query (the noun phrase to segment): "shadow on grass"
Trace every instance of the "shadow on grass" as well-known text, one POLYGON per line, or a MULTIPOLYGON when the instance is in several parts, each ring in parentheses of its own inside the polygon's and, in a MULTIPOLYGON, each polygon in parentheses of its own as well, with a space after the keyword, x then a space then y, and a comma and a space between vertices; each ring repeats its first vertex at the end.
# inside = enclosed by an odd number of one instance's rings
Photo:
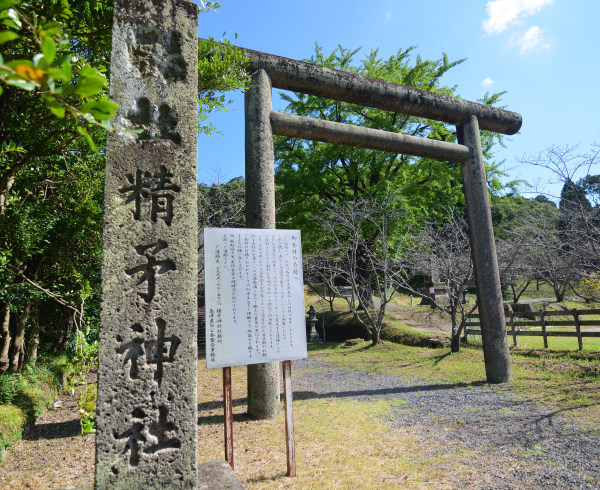
MULTIPOLYGON (((201 416, 198 417, 197 422, 198 425, 216 425, 224 423, 224 414, 219 415, 201 416)), ((250 420, 245 412, 241 414, 233 414, 233 422, 245 422, 250 420)))
MULTIPOLYGON (((477 382, 467 383, 431 384, 414 386, 378 389, 351 390, 347 391, 318 393, 319 392, 298 390, 293 392, 293 397, 295 401, 317 399, 336 399, 343 398, 376 397, 388 395, 398 395, 415 392, 420 392, 455 389, 462 388, 470 388, 480 386, 487 386, 489 383, 482 381, 477 382)), ((223 424, 223 414, 198 416, 198 424, 204 425, 223 424)), ((198 403, 198 411, 222 409, 223 405, 221 400, 198 403)), ((232 401, 234 407, 239 406, 246 406, 247 402, 247 398, 237 398, 232 401)), ((241 414, 234 414, 234 421, 248 421, 249 419, 246 413, 241 414)))
POLYGON ((584 361, 596 361, 600 360, 600 352, 564 350, 536 349, 524 349, 517 347, 511 347, 510 349, 511 355, 513 355, 530 358, 545 359, 573 360, 584 361))
POLYGON ((286 472, 279 472, 271 476, 254 477, 249 479, 248 480, 249 483, 273 482, 282 478, 287 478, 287 475, 288 476, 286 472))
POLYGON ((434 365, 436 365, 442 361, 444 359, 449 356, 452 356, 452 352, 449 351, 441 355, 435 356, 433 357, 434 361, 434 365))
POLYGON ((73 437, 81 435, 81 426, 78 418, 69 421, 37 424, 29 430, 26 430, 23 435, 23 439, 28 440, 37 440, 41 439, 48 440, 73 437))
MULTIPOLYGON (((223 407, 223 403, 221 399, 216 401, 211 401, 199 403, 197 406, 198 411, 202 411, 218 409, 223 407)), ((247 405, 247 398, 243 397, 245 398, 240 398, 232 400, 232 403, 234 407, 238 406, 247 405)))
POLYGON ((409 386, 405 386, 390 388, 376 389, 354 390, 320 393, 312 391, 306 391, 298 390, 294 392, 294 399, 299 400, 320 399, 329 398, 333 399, 342 398, 375 397, 389 395, 399 395, 416 392, 423 392, 464 388, 469 388, 488 385, 488 383, 483 381, 476 381, 478 382, 465 383, 429 384, 423 385, 409 386))

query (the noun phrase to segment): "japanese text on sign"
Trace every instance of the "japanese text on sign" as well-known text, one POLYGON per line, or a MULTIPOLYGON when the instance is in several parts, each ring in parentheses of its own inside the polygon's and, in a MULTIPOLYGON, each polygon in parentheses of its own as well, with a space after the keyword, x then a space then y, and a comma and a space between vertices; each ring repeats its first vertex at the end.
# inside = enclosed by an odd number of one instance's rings
POLYGON ((212 368, 261 363, 302 358, 306 358, 306 338, 300 238, 300 232, 295 230, 233 229, 215 229, 204 230, 206 301, 206 353, 207 367, 212 368))

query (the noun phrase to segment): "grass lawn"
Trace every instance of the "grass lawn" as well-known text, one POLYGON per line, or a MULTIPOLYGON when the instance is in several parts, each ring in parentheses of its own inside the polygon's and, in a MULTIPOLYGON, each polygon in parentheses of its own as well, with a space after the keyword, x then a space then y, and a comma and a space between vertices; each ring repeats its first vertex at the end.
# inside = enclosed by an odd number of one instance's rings
MULTIPOLYGON (((532 350, 539 351, 544 349, 543 337, 539 336, 535 336, 517 335, 517 346, 513 347, 513 340, 510 331, 508 337, 509 345, 514 354, 525 353, 532 350)), ((559 352, 566 354, 570 353, 577 354, 579 350, 577 337, 562 337, 548 336, 548 346, 550 351, 559 352)), ((600 353, 600 337, 583 337, 583 349, 582 354, 587 355, 600 353)), ((476 346, 481 346, 481 336, 473 335, 469 335, 469 344, 476 346)), ((555 330, 568 331, 572 329, 562 328, 558 328, 555 330)))
MULTIPOLYGON (((286 458, 283 413, 271 421, 249 421, 245 415, 246 369, 238 366, 233 372, 235 471, 247 488, 396 488, 400 487, 445 488, 453 472, 470 471, 461 463, 474 456, 466 453, 457 459, 456 452, 451 456, 424 440, 418 440, 409 429, 390 429, 383 421, 387 413, 404 403, 401 399, 368 403, 336 398, 304 399, 294 401, 298 478, 285 478, 286 458)), ((343 343, 309 344, 309 356, 335 363, 352 370, 414 377, 425 382, 451 384, 475 388, 486 383, 482 350, 474 347, 460 349, 460 353, 450 354, 448 349, 429 349, 402 345, 388 342, 372 347, 368 341, 349 348, 342 348, 343 343)), ((501 387, 518 399, 525 398, 549 404, 559 412, 566 414, 579 426, 597 428, 600 421, 600 360, 571 360, 564 356, 555 358, 528 357, 512 352, 514 381, 501 387)), ((221 389, 221 370, 206 371, 200 360, 199 387, 199 402, 200 460, 223 459, 222 405, 217 395, 221 389)))
MULTIPOLYGON (((443 488, 448 474, 442 469, 451 464, 457 455, 437 454, 408 430, 391 430, 382 420, 394 407, 404 405, 403 400, 368 402, 334 398, 294 400, 295 439, 296 443, 297 477, 286 478, 286 454, 283 410, 274 420, 252 421, 245 416, 246 367, 233 367, 232 371, 234 407, 234 444, 235 472, 246 488, 402 488, 415 486, 419 488, 443 488)), ((206 370, 201 359, 198 378, 199 405, 199 461, 223 459, 223 411, 220 399, 214 395, 221 390, 221 370, 206 370)), ((323 351, 325 355, 336 347, 327 345, 323 351)), ((320 355, 315 351, 310 355, 320 355)))

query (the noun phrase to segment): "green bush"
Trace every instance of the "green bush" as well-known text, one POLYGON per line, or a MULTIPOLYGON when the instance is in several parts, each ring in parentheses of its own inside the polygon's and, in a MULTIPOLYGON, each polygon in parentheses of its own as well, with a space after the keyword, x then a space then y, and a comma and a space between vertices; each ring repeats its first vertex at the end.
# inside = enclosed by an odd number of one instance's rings
POLYGON ((13 375, 6 373, 0 376, 0 405, 10 404, 16 398, 19 393, 21 387, 20 384, 20 379, 19 375, 13 375))
POLYGON ((408 326, 398 321, 384 323, 381 334, 382 340, 405 345, 421 347, 432 347, 432 343, 431 338, 436 339, 440 337, 433 335, 417 331, 408 326))
POLYGON ((0 452, 13 446, 21 437, 22 432, 26 424, 32 424, 51 403, 59 392, 62 385, 62 374, 67 365, 63 357, 44 364, 26 366, 22 373, 18 374, 4 373, 0 378, 0 452))
POLYGON ((25 416, 22 410, 16 406, 6 404, 8 405, 0 405, 0 462, 2 458, 3 449, 10 449, 21 437, 22 431, 25 424, 25 416))

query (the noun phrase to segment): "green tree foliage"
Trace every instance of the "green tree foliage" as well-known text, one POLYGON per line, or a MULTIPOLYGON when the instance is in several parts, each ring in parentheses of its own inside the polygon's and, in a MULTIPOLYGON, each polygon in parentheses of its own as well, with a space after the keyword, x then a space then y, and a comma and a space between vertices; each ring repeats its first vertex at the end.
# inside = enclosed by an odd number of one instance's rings
POLYGON ((199 287, 198 291, 200 304, 204 303, 204 247, 203 236, 204 228, 236 228, 245 226, 245 181, 243 177, 237 177, 224 184, 216 183, 210 186, 203 184, 198 184, 198 229, 199 233, 198 242, 199 265, 198 269, 199 281, 199 287))
POLYGON ((577 182, 573 182, 569 177, 564 183, 560 197, 559 208, 563 211, 571 211, 589 212, 592 208, 592 206, 586 195, 587 193, 587 185, 588 180, 593 180, 594 176, 588 176, 577 182))
MULTIPOLYGON (((5 28, 0 37, 0 41, 3 45, 0 60, 0 80, 5 86, 2 104, 17 105, 29 102, 31 98, 40 102, 35 119, 20 119, 19 127, 27 131, 31 130, 31 123, 45 124, 39 120, 45 118, 60 134, 67 129, 64 124, 56 124, 55 119, 62 120, 68 113, 75 122, 69 120, 72 136, 83 135, 93 149, 94 144, 86 128, 92 126, 109 127, 108 121, 113 117, 117 105, 106 98, 107 80, 103 73, 107 70, 105 63, 110 50, 109 24, 112 12, 112 4, 92 1, 69 2, 65 0, 38 1, 34 0, 1 0, 0 5, 0 22, 5 28)), ((14 144, 14 151, 23 147, 23 142, 18 137, 9 142, 14 144)), ((51 131, 45 131, 46 134, 58 134, 51 131)))
POLYGON ((250 79, 247 74, 246 69, 250 61, 239 48, 232 45, 230 41, 225 39, 218 42, 211 37, 207 40, 200 39, 199 44, 199 77, 198 81, 199 117, 199 132, 208 135, 212 135, 216 129, 209 119, 209 114, 214 111, 227 110, 227 104, 232 101, 228 99, 224 93, 239 89, 245 90, 249 87, 250 79))
MULTIPOLYGON (((446 216, 448 209, 465 205, 462 191, 460 165, 430 159, 342 146, 285 137, 275 137, 276 178, 282 202, 286 203, 278 217, 279 221, 303 230, 306 243, 317 243, 313 236, 317 231, 312 223, 317 213, 333 203, 355 202, 366 196, 395 196, 405 210, 404 219, 408 222, 442 221, 446 216)), ((340 46, 327 57, 317 44, 315 55, 308 61, 323 66, 447 95, 456 95, 456 87, 444 85, 444 74, 465 60, 450 61, 445 54, 438 61, 426 60, 414 55, 414 46, 400 51, 386 59, 381 58, 377 50, 373 50, 360 62, 354 61, 359 50, 349 50, 340 46)), ((298 115, 451 142, 456 141, 455 127, 444 123, 322 98, 303 94, 282 95, 287 102, 286 112, 298 115)), ((488 167, 488 179, 491 190, 499 190, 498 168, 491 160, 493 145, 501 140, 497 135, 482 131, 482 144, 488 167)), ((375 244, 373 237, 365 242, 364 259, 374 252, 368 248, 375 244)), ((361 281, 367 288, 373 271, 363 268, 364 276, 361 281)), ((485 96, 484 104, 496 104, 501 94, 485 96)), ((370 291, 364 290, 364 301, 368 306, 370 291)))
MULTIPOLYGON (((74 350, 73 340, 86 332, 91 342, 97 331, 99 303, 105 133, 118 105, 108 101, 108 85, 111 45, 113 3, 88 0, 0 0, 0 234, 0 374, 8 368, 19 372, 26 363, 45 351, 60 352, 65 348, 74 350)), ((242 53, 228 43, 207 62, 206 55, 215 43, 211 41, 199 49, 200 62, 198 95, 201 109, 199 129, 208 134, 212 128, 203 122, 210 111, 226 108, 227 102, 221 92, 246 86, 245 61, 242 53)), ((202 4, 201 13, 215 9, 218 4, 202 4)))
MULTIPOLYGON (((451 163, 399 154, 394 154, 283 137, 275 137, 276 181, 280 187, 283 201, 289 203, 279 217, 303 229, 310 223, 312 213, 326 203, 356 200, 361 195, 393 192, 402 195, 416 216, 428 216, 439 219, 443 209, 463 201, 461 187, 460 166, 451 163)), ((437 61, 424 60, 419 56, 413 57, 414 46, 400 51, 387 59, 381 58, 377 50, 372 51, 359 64, 354 60, 359 50, 349 50, 340 46, 327 57, 318 45, 315 55, 308 61, 320 65, 448 95, 456 95, 456 88, 444 85, 443 77, 450 70, 465 60, 449 61, 446 55, 437 61)), ((456 140, 455 127, 443 123, 321 98, 304 94, 284 95, 287 102, 286 112, 304 116, 452 142, 456 140)), ((489 166, 489 183, 496 190, 499 186, 497 167, 490 161, 492 148, 498 137, 483 133, 483 147, 489 166)), ((486 96, 485 103, 494 104, 498 102, 500 94, 486 96)))
POLYGON ((10 365, 15 372, 21 370, 27 362, 36 358, 40 341, 52 339, 54 351, 59 352, 65 348, 71 329, 83 325, 86 299, 91 309, 97 310, 98 298, 89 294, 99 291, 100 246, 101 240, 103 158, 96 148, 103 148, 105 140, 104 132, 118 105, 108 101, 106 72, 109 63, 112 17, 112 3, 58 0, 50 1, 7 1, 1 3, 0 21, 4 26, 1 49, 0 78, 3 88, 0 100, 0 266, 0 308, 3 334, 0 346, 0 373, 10 365))
POLYGON ((198 189, 198 220, 199 230, 210 227, 219 228, 235 228, 245 226, 245 181, 243 177, 237 177, 224 184, 216 183, 210 186, 203 184, 199 184, 198 189))

